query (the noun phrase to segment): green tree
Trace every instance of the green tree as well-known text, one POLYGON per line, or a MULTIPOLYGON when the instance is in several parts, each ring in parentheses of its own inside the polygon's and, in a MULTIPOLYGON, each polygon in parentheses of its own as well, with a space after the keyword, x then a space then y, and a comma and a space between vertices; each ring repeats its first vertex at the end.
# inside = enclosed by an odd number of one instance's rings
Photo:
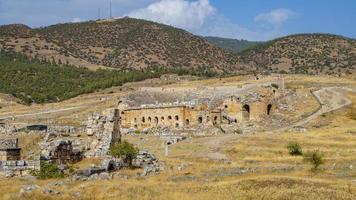
POLYGON ((132 161, 137 155, 139 151, 138 148, 134 147, 134 145, 125 140, 120 143, 117 144, 110 148, 110 154, 115 157, 123 159, 125 163, 128 163, 131 167, 132 165, 132 161))

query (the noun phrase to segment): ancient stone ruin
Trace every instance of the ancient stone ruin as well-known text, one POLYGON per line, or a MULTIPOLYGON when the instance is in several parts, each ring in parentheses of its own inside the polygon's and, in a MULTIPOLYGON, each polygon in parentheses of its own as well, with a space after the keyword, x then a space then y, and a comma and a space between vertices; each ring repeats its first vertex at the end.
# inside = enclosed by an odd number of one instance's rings
POLYGON ((2 139, 4 140, 0 140, 0 176, 3 176, 10 177, 18 175, 18 176, 25 175, 29 174, 30 170, 37 169, 39 168, 39 161, 33 160, 21 160, 21 148, 18 147, 18 139, 2 139))
POLYGON ((74 149, 72 145, 72 141, 68 140, 63 140, 58 140, 45 143, 42 148, 41 155, 41 160, 46 161, 50 161, 58 165, 75 163, 79 161, 83 158, 82 152, 78 149, 74 149))
MULTIPOLYGON (((190 96, 184 97, 185 101, 161 102, 159 100, 167 100, 169 95, 174 96, 174 91, 151 91, 151 93, 157 92, 154 97, 156 102, 152 104, 142 104, 143 100, 136 97, 124 99, 119 106, 121 119, 121 128, 142 131, 149 129, 169 127, 171 129, 190 129, 215 127, 224 124, 243 124, 251 122, 257 122, 264 119, 273 113, 275 106, 275 101, 281 96, 281 92, 278 90, 278 86, 265 86, 249 89, 244 88, 240 89, 226 87, 218 88, 211 88, 201 89, 207 91, 205 95, 201 95, 198 90, 195 96, 192 89, 190 96), (166 99, 161 98, 163 95, 166 99)), ((148 103, 151 100, 146 98, 148 103)))
POLYGON ((120 121, 119 110, 115 109, 114 111, 108 110, 102 113, 103 114, 93 113, 89 118, 87 124, 87 135, 92 137, 91 142, 87 147, 88 151, 85 154, 86 157, 97 157, 106 156, 111 146, 121 141, 120 125, 120 121))
POLYGON ((19 160, 21 159, 21 148, 18 147, 18 139, 5 139, 0 141, 0 161, 19 160))

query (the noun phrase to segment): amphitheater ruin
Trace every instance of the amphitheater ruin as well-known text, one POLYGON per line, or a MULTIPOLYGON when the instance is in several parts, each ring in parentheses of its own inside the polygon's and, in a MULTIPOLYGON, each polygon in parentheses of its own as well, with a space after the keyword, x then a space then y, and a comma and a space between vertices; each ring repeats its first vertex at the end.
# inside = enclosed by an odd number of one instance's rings
POLYGON ((276 99, 280 98, 284 87, 282 81, 278 81, 275 83, 266 83, 262 85, 249 85, 241 88, 232 86, 192 88, 141 88, 141 90, 120 101, 118 108, 120 110, 121 128, 128 129, 133 129, 141 131, 146 129, 167 127, 173 129, 187 129, 195 127, 203 126, 207 128, 222 124, 230 124, 235 123, 242 124, 248 122, 257 122, 269 116, 274 110, 276 99))

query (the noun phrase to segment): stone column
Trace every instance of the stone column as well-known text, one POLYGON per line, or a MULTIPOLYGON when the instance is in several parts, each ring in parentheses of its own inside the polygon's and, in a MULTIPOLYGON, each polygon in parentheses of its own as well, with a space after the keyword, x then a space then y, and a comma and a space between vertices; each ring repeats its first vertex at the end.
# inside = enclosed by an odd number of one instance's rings
POLYGON ((119 109, 115 109, 114 112, 113 124, 112 139, 110 144, 110 148, 111 147, 116 144, 121 142, 121 137, 120 126, 121 122, 120 115, 120 111, 119 109))

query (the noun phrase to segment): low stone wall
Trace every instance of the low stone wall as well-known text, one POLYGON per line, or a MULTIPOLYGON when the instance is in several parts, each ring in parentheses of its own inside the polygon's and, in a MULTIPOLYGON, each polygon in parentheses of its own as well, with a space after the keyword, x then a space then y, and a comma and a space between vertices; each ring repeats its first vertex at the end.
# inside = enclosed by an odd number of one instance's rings
POLYGON ((17 161, 0 161, 0 176, 10 177, 17 176, 24 176, 29 175, 30 171, 33 170, 39 170, 40 168, 40 161, 38 160, 19 160, 17 161))

